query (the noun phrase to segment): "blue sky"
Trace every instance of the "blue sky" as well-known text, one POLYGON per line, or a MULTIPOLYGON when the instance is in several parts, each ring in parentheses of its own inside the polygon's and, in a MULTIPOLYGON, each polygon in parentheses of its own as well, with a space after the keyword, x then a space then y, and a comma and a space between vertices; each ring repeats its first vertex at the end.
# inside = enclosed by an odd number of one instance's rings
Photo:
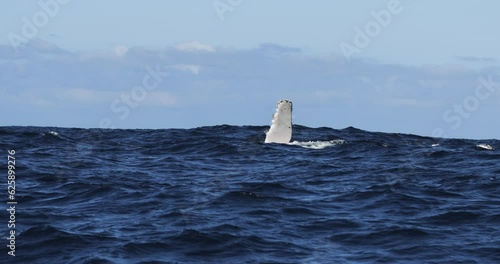
POLYGON ((279 1, 249 0, 119 1, 36 0, 0 2, 0 108, 5 114, 0 117, 0 125, 21 125, 85 127, 150 128, 192 127, 222 124, 249 125, 268 125, 277 100, 287 98, 294 102, 294 122, 301 125, 340 128, 352 126, 367 130, 465 138, 499 138, 500 130, 500 58, 498 50, 500 39, 496 29, 500 22, 498 1, 422 1, 399 0, 373 1, 279 1))

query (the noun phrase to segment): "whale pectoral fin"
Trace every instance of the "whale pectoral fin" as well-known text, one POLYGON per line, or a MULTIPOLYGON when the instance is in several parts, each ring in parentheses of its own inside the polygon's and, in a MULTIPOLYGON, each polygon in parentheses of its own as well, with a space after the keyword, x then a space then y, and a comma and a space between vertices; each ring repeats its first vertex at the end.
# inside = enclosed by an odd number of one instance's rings
POLYGON ((287 100, 280 100, 277 104, 276 112, 273 115, 272 123, 270 128, 266 135, 265 143, 289 143, 291 139, 292 133, 292 112, 293 106, 291 101, 287 100))

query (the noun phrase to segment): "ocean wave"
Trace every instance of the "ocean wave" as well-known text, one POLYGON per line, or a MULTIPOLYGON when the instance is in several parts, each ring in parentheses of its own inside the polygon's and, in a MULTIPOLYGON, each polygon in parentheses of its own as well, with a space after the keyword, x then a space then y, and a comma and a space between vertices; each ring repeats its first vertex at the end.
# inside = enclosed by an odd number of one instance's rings
POLYGON ((331 263, 402 262, 499 263, 500 182, 498 165, 500 140, 439 139, 414 135, 371 132, 351 127, 343 129, 313 128, 295 125, 291 144, 264 144, 266 126, 237 126, 223 125, 186 129, 152 129, 148 130, 118 129, 86 129, 43 127, 0 127, 0 147, 16 150, 16 226, 18 263, 331 263))

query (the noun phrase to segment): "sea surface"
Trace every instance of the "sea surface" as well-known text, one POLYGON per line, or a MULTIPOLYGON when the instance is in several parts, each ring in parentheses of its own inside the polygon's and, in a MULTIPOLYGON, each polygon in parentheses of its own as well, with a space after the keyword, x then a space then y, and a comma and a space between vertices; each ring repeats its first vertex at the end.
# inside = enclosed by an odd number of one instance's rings
POLYGON ((267 126, 234 126, 222 125, 189 129, 127 130, 114 129, 108 130, 44 127, 0 127, 0 157, 3 177, 2 184, 4 207, 0 219, 2 244, 0 263, 335 263, 500 263, 500 140, 441 139, 412 135, 369 132, 350 127, 345 129, 313 128, 295 125, 292 144, 263 144, 267 126), (15 257, 8 255, 9 219, 7 185, 7 168, 8 150, 15 150, 16 224, 15 257))

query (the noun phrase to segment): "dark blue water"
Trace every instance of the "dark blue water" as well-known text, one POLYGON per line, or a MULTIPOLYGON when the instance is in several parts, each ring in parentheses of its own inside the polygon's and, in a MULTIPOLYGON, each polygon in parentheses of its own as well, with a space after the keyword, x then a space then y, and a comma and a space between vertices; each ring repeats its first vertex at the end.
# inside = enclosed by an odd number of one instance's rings
MULTIPOLYGON (((484 140, 440 139, 399 134, 375 133, 352 128, 343 129, 294 127, 293 141, 320 141, 339 140, 322 149, 312 149, 299 145, 263 144, 265 127, 212 126, 193 129, 137 130, 112 130, 24 127, 0 127, 2 174, 7 175, 7 150, 14 149, 16 153, 16 257, 8 256, 7 239, 3 240, 1 263, 294 263, 500 263, 500 140, 484 140), (493 150, 481 149, 478 144, 489 144, 493 150)), ((8 237, 8 212, 4 209, 0 221, 2 237, 8 237)), ((7 200, 7 179, 3 176, 4 204, 7 200)))

